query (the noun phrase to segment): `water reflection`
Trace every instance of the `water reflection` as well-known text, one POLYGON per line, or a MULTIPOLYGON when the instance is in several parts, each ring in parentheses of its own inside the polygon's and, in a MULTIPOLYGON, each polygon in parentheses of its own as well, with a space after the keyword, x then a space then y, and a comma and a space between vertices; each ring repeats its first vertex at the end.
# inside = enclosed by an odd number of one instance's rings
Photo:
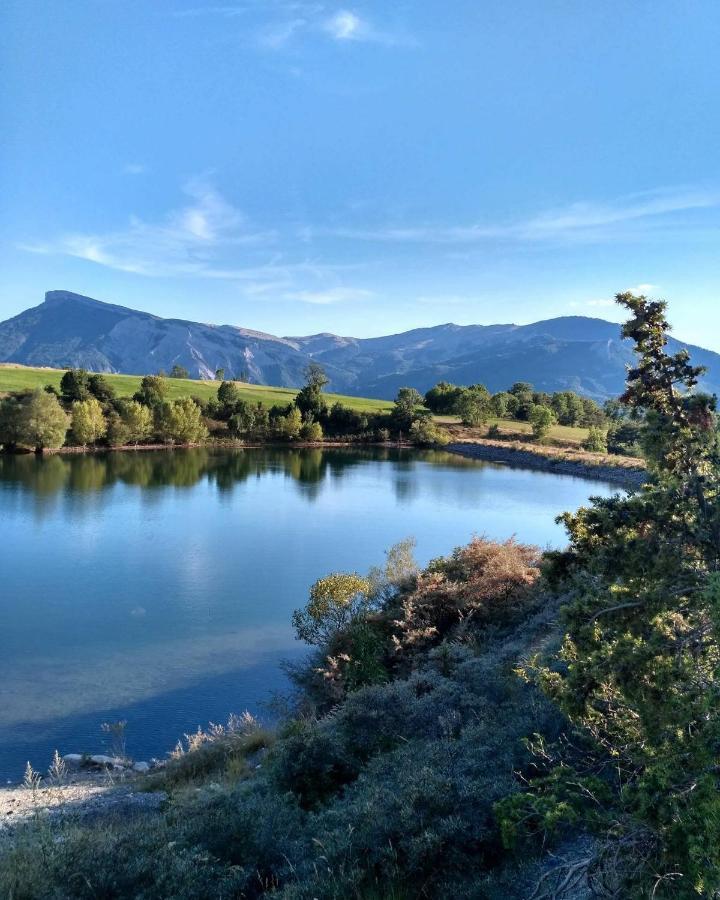
POLYGON ((302 604, 313 581, 331 570, 367 571, 393 543, 413 534, 421 564, 465 542, 476 532, 500 539, 514 534, 527 543, 560 545, 565 537, 553 517, 613 488, 572 478, 489 465, 446 453, 372 448, 264 449, 227 452, 206 449, 55 456, 0 456, 0 778, 20 775, 26 759, 43 769, 56 746, 63 752, 97 748, 99 722, 112 718, 129 718, 137 756, 162 754, 183 730, 250 708, 285 684, 278 661, 305 650, 295 643, 290 621, 293 609, 302 604))
MULTIPOLYGON (((365 462, 394 461, 397 475, 394 486, 398 499, 411 498, 415 488, 412 478, 405 477, 421 462, 455 468, 477 468, 477 463, 456 455, 439 451, 414 451, 390 448, 295 449, 269 448, 227 452, 197 448, 171 451, 128 451, 108 453, 53 455, 40 458, 32 454, 0 455, 0 490, 23 490, 41 502, 61 492, 77 500, 79 495, 101 491, 119 483, 146 489, 172 487, 191 488, 203 480, 216 485, 220 491, 230 492, 238 485, 271 472, 281 473, 300 487, 305 498, 313 500, 319 496, 322 484, 330 480, 338 481, 350 470, 365 462)), ((48 507, 40 502, 40 509, 48 507)))

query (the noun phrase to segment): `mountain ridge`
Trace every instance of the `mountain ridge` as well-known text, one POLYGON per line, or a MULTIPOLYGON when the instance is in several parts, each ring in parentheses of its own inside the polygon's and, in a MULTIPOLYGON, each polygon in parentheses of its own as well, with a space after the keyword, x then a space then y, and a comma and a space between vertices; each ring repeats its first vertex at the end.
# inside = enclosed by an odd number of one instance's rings
MULTIPOLYGON (((224 368, 227 378, 247 377, 255 383, 291 387, 301 386, 306 365, 313 360, 325 366, 333 392, 390 399, 401 386, 412 386, 423 392, 441 379, 463 384, 482 382, 494 391, 506 388, 516 381, 529 381, 542 391, 571 389, 600 400, 622 392, 626 368, 633 360, 631 344, 622 339, 619 325, 599 318, 579 316, 558 317, 527 324, 457 325, 451 322, 366 339, 323 332, 305 336, 278 336, 241 326, 212 324, 159 316, 63 290, 47 291, 44 302, 0 323, 0 362, 59 367, 80 366, 97 371, 144 374, 183 365, 193 377, 212 378, 217 368, 224 368)), ((710 368, 702 386, 713 392, 720 392, 720 354, 668 338, 671 352, 687 346, 695 362, 710 368)))

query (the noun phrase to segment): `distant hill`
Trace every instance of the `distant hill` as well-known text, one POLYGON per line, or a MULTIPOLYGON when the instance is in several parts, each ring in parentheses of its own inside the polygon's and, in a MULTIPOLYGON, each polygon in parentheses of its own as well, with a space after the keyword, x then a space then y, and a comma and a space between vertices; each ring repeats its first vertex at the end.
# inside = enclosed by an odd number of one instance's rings
MULTIPOLYGON (((49 291, 43 303, 0 324, 0 362, 59 367, 78 366, 97 371, 136 374, 153 373, 180 364, 196 378, 212 378, 217 368, 224 368, 228 379, 246 375, 253 383, 291 387, 300 386, 307 363, 313 359, 325 366, 333 392, 392 399, 399 387, 412 386, 423 392, 441 379, 463 384, 481 382, 494 392, 523 379, 546 391, 569 389, 600 400, 622 392, 626 367, 633 359, 629 342, 621 340, 619 326, 604 320, 577 316, 556 318, 523 326, 511 324, 458 326, 447 324, 377 338, 359 339, 326 333, 297 337, 281 337, 227 325, 218 326, 156 316, 64 291, 49 291)), ((671 351, 687 345, 695 363, 709 367, 703 388, 720 394, 720 355, 670 339, 671 351)))

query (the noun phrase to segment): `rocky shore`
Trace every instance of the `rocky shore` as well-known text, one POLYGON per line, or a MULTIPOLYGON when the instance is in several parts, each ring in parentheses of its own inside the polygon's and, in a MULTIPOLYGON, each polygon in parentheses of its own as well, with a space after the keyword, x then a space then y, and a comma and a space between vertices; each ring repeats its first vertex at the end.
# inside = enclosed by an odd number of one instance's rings
POLYGON ((522 444, 488 440, 483 441, 450 443, 443 449, 470 458, 529 469, 569 475, 611 483, 627 488, 639 488, 647 479, 647 472, 640 460, 634 461, 619 456, 616 464, 609 456, 560 450, 556 448, 535 448, 522 444))
POLYGON ((134 763, 128 760, 102 755, 66 754, 52 775, 26 777, 23 784, 0 788, 0 835, 11 833, 14 828, 29 821, 39 821, 63 818, 86 821, 93 819, 147 815, 158 811, 167 798, 166 792, 147 790, 147 775, 154 766, 146 762, 134 763))

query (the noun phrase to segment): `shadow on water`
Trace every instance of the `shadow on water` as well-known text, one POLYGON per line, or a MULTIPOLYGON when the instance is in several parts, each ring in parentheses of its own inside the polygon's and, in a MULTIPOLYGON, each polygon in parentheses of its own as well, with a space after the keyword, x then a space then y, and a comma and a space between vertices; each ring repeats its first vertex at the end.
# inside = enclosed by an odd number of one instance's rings
POLYGON ((164 757, 184 735, 195 732, 199 726, 204 728, 211 722, 224 724, 231 713, 240 713, 248 709, 261 713, 264 721, 272 721, 273 715, 268 701, 276 694, 282 694, 287 688, 287 681, 275 655, 268 654, 266 658, 260 658, 249 668, 234 670, 207 677, 151 697, 120 706, 107 706, 80 713, 59 716, 38 722, 17 722, 0 746, 0 771, 6 781, 19 782, 22 778, 22 760, 30 760, 39 772, 51 761, 54 751, 99 753, 110 752, 107 735, 103 734, 100 727, 103 722, 127 721, 127 751, 136 760, 164 757))

